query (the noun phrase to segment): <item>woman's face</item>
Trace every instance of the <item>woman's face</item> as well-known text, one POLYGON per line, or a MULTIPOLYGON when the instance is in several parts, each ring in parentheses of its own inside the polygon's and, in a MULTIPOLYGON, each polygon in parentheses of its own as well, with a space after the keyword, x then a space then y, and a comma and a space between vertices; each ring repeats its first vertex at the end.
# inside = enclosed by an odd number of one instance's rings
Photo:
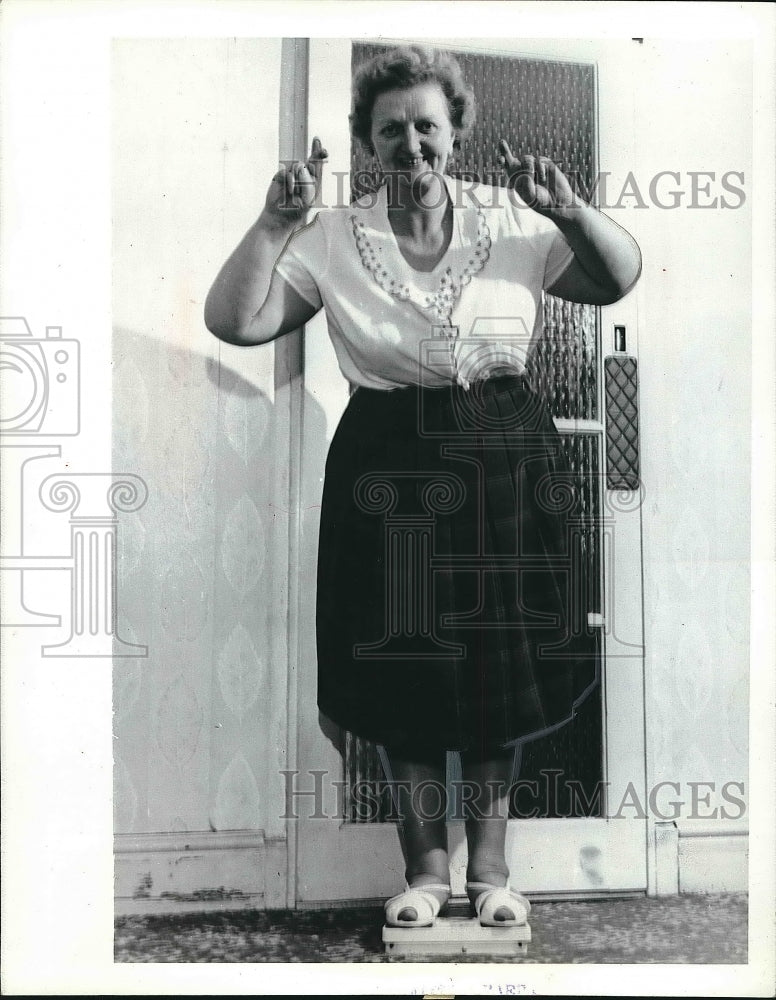
POLYGON ((422 180, 424 174, 443 174, 449 157, 452 152, 455 132, 449 117, 447 101, 439 84, 430 81, 407 89, 393 89, 379 94, 375 101, 372 112, 371 141, 381 169, 413 184, 422 180))

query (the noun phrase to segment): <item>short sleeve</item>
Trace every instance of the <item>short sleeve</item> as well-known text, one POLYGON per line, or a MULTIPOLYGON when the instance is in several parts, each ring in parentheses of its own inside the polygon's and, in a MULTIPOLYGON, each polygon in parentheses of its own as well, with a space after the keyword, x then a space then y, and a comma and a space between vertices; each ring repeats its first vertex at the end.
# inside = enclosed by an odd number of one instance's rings
POLYGON ((320 309, 323 305, 320 290, 321 280, 326 268, 327 256, 326 237, 319 215, 308 226, 292 234, 277 261, 275 267, 276 271, 293 289, 316 309, 320 309))
POLYGON ((546 289, 553 285, 565 270, 573 259, 574 253, 559 230, 555 229, 554 236, 550 245, 545 266, 543 288, 546 289))
POLYGON ((513 189, 509 189, 507 197, 513 223, 522 236, 529 240, 541 265, 543 261, 542 278, 542 288, 547 289, 558 279, 574 258, 573 252, 558 228, 548 217, 532 210, 513 189))

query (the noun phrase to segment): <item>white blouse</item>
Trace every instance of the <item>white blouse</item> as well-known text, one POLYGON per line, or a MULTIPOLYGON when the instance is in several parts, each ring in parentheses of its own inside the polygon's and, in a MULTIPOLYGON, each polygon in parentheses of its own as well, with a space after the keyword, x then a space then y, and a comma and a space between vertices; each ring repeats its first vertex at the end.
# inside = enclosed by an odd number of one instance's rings
POLYGON ((449 178, 445 178, 453 207, 453 235, 447 252, 432 272, 415 271, 402 256, 388 219, 386 186, 347 207, 321 210, 310 224, 293 235, 276 265, 279 275, 314 307, 325 308, 329 331, 343 376, 354 385, 388 390, 408 385, 441 386, 455 381, 467 388, 471 381, 504 371, 521 373, 525 368, 526 358, 542 329, 541 291, 554 283, 571 261, 574 254, 553 222, 529 208, 513 191, 449 178))

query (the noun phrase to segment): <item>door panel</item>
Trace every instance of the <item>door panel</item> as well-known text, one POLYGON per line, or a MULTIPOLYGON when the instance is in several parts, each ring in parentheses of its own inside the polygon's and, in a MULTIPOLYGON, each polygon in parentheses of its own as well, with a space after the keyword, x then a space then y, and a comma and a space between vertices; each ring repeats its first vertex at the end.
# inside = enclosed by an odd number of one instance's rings
MULTIPOLYGON (((533 359, 531 373, 535 387, 548 398, 574 472, 574 501, 580 515, 579 556, 588 567, 590 624, 598 629, 603 682, 584 704, 575 723, 523 747, 520 779, 536 779, 543 796, 537 818, 512 820, 509 833, 509 861, 514 884, 532 893, 595 892, 640 889, 646 887, 645 820, 615 816, 624 790, 644 791, 639 504, 606 488, 602 356, 611 353, 609 322, 628 323, 630 348, 636 347, 634 306, 598 310, 545 296, 545 333, 533 359), (546 776, 561 772, 560 785, 546 776), (568 792, 573 781, 580 794, 568 792)), ((598 168, 596 133, 598 87, 612 106, 622 107, 622 80, 613 53, 584 46, 584 59, 572 43, 514 42, 515 55, 503 40, 491 51, 468 51, 461 56, 465 77, 477 90, 480 122, 459 156, 458 172, 494 183, 497 139, 504 134, 521 153, 539 149, 554 158, 588 192, 598 168)), ((375 785, 383 778, 372 748, 352 735, 329 729, 315 710, 314 626, 308 618, 300 622, 298 779, 312 786, 308 772, 321 769, 333 819, 313 818, 302 809, 297 824, 297 899, 307 902, 384 896, 400 888, 403 863, 385 791, 367 803, 352 792, 357 779, 375 785)), ((314 609, 314 551, 323 463, 321 427, 327 447, 349 393, 339 374, 321 315, 306 330, 305 364, 306 412, 302 434, 302 546, 306 569, 300 575, 300 608, 314 609)), ((353 177, 371 164, 351 148, 347 127, 351 66, 378 47, 335 40, 312 40, 310 55, 310 134, 320 134, 329 150, 331 169, 325 179, 324 204, 341 203, 349 179, 334 175, 350 162, 353 177)), ((618 116, 602 117, 601 137, 606 158, 627 155, 628 135, 618 116)), ((461 889, 466 862, 462 822, 449 824, 454 887, 461 889)), ((456 757, 449 754, 448 777, 456 777, 456 757)), ((526 815, 518 801, 515 815, 526 815)))
MULTIPOLYGON (((519 154, 540 152, 551 157, 582 192, 592 190, 596 156, 594 67, 590 64, 527 59, 456 51, 466 82, 473 88, 478 112, 474 127, 453 160, 451 174, 501 186, 505 181, 496 159, 502 136, 519 154)), ((598 420, 600 412, 599 340, 596 308, 544 295, 544 334, 534 353, 530 373, 533 386, 548 402, 553 416, 561 420, 598 420)), ((570 782, 582 784, 587 801, 595 801, 595 789, 602 779, 601 701, 600 689, 592 693, 572 725, 525 745, 520 776, 531 781, 549 769, 563 771, 563 788, 570 782)), ((577 545, 588 585, 589 612, 601 615, 601 563, 599 522, 601 425, 597 423, 595 434, 565 431, 563 440, 574 476, 574 507, 569 515, 580 523, 577 545)), ((378 758, 368 743, 349 736, 346 741, 345 778, 348 789, 379 774, 378 758)), ((351 145, 352 196, 359 197, 376 186, 372 159, 357 142, 351 145)), ((353 43, 350 70, 385 50, 384 45, 353 43)), ((555 815, 561 804, 547 800, 540 806, 540 816, 555 815)))

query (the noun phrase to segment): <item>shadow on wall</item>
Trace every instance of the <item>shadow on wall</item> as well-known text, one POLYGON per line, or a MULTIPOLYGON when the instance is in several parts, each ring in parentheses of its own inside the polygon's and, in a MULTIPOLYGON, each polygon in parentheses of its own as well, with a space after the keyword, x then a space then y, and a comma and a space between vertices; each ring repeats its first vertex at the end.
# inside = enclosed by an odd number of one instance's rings
MULTIPOLYGON (((115 833, 263 829, 269 835, 282 832, 283 788, 280 771, 286 762, 287 646, 287 600, 298 573, 315 573, 318 508, 326 451, 325 421, 313 397, 305 395, 304 481, 313 495, 304 497, 299 565, 289 567, 289 414, 248 378, 212 357, 125 329, 115 329, 113 343, 113 468, 142 476, 148 487, 149 499, 141 511, 120 517, 118 536, 118 605, 120 638, 149 646, 146 659, 116 659, 114 669, 115 833)), ((313 649, 308 668, 314 671, 314 612, 304 617, 302 649, 313 649)), ((260 384, 272 385, 271 366, 262 358, 260 384)), ((245 350, 245 372, 250 372, 254 351, 245 350)))

